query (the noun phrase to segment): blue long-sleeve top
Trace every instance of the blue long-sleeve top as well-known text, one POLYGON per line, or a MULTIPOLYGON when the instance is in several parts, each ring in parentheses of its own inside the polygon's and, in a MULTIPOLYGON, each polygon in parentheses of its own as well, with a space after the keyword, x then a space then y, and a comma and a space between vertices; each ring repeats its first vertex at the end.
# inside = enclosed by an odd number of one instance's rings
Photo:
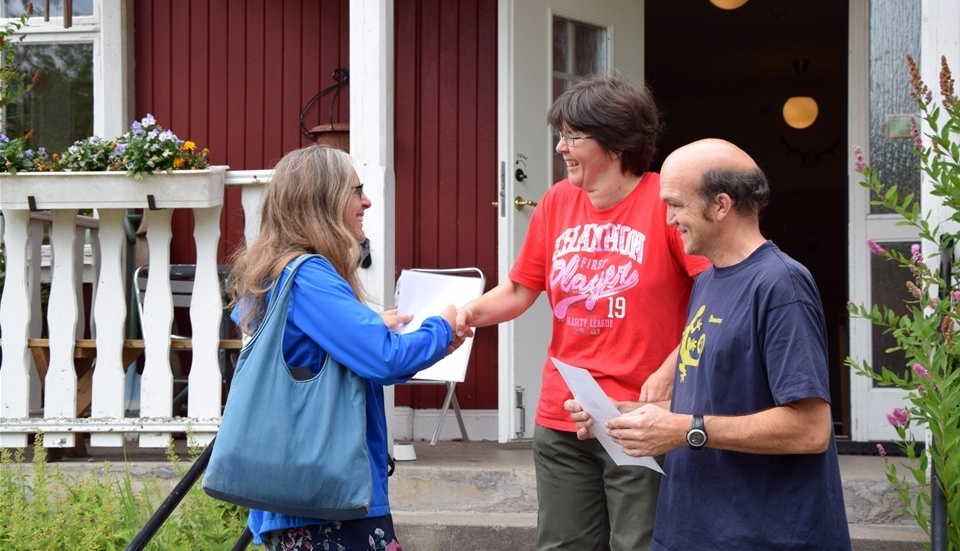
MULTIPOLYGON (((314 374, 319 371, 328 354, 364 379, 366 400, 366 434, 373 485, 373 493, 367 517, 377 517, 389 514, 387 469, 388 465, 387 433, 382 386, 408 380, 415 374, 442 359, 453 338, 452 327, 438 315, 425 319, 418 330, 401 335, 391 332, 379 314, 357 299, 349 285, 325 258, 316 257, 305 261, 294 278, 283 341, 284 357, 289 366, 308 366, 314 374)), ((251 509, 247 522, 257 544, 262 544, 264 534, 270 531, 331 521, 292 516, 251 509)), ((281 285, 289 274, 289 265, 281 275, 277 285, 281 285)), ((239 306, 231 313, 235 323, 240 317, 239 306)))

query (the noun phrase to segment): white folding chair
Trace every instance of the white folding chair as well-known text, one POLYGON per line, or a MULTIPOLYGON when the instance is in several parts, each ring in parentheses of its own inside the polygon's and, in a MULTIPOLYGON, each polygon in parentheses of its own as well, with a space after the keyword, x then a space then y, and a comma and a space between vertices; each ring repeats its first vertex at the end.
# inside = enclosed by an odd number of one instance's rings
MULTIPOLYGON (((403 296, 405 279, 408 284, 420 286, 422 291, 424 283, 437 291, 437 296, 430 297, 440 304, 453 304, 458 307, 462 306, 467 302, 482 295, 485 285, 485 276, 478 267, 448 269, 405 269, 396 283, 398 307, 404 300, 403 296), (426 281, 414 274, 422 274, 428 277, 426 281)), ((446 394, 430 444, 435 445, 438 440, 446 414, 452 405, 458 422, 463 441, 469 440, 455 392, 456 384, 464 380, 472 346, 473 338, 468 338, 457 350, 429 368, 420 372, 405 384, 412 385, 442 385, 446 387, 446 394)))

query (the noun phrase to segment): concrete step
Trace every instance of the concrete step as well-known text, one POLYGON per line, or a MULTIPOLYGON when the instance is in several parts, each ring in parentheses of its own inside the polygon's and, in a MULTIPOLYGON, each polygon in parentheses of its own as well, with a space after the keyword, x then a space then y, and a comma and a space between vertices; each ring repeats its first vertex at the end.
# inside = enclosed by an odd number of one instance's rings
MULTIPOLYGON (((417 456, 415 460, 397 462, 396 472, 390 479, 391 504, 399 537, 405 551, 489 551, 495 549, 525 550, 535 548, 537 497, 531 446, 529 442, 510 443, 441 441, 435 447, 426 442, 415 442, 407 452, 417 456)), ((883 460, 879 457, 842 455, 840 461, 847 514, 854 551, 922 551, 927 538, 919 528, 902 514, 899 498, 891 489, 885 477, 883 460)), ((172 489, 180 478, 160 450, 135 449, 123 455, 119 450, 91 447, 87 457, 62 459, 58 464, 67 474, 78 475, 92 472, 101 477, 131 475, 136 487, 140 479, 157 477, 163 486, 172 489)), ((182 443, 178 441, 178 452, 182 458, 188 457, 182 443)), ((190 467, 185 459, 184 468, 190 467)))
MULTIPOLYGON (((537 501, 532 453, 529 443, 500 444, 489 442, 440 442, 434 447, 423 441, 412 444, 417 459, 410 461, 400 461, 391 482, 391 504, 399 537, 406 551, 437 551, 455 548, 461 551, 483 551, 493 549, 533 549, 535 544, 537 501)), ((891 491, 884 474, 883 460, 879 457, 859 456, 840 456, 845 502, 854 551, 922 551, 927 536, 902 514, 899 497, 891 491)))

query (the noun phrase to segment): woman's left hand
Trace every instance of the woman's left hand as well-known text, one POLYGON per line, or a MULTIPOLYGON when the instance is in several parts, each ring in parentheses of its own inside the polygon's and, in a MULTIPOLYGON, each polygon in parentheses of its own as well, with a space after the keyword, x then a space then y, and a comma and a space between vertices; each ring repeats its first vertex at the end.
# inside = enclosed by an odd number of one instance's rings
POLYGON ((392 332, 396 332, 400 326, 410 322, 414 318, 413 314, 399 314, 398 309, 390 309, 392 310, 387 310, 381 313, 381 316, 384 322, 392 332))

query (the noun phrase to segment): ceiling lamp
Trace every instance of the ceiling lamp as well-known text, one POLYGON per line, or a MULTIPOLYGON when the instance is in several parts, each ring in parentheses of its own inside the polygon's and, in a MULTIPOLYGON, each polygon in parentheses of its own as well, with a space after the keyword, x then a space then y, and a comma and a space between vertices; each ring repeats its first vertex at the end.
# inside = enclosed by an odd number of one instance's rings
POLYGON ((804 129, 810 126, 816 121, 818 114, 818 106, 815 100, 809 96, 794 96, 787 99, 782 108, 782 115, 785 122, 794 129, 804 129))
POLYGON ((749 0, 709 0, 713 5, 721 9, 728 10, 732 10, 737 9, 743 6, 749 0))
MULTIPOLYGON (((804 129, 812 125, 816 120, 819 112, 817 103, 813 97, 806 95, 797 94, 790 97, 785 101, 782 110, 782 115, 785 122, 791 127, 797 129, 804 129)), ((800 79, 809 67, 809 59, 798 59, 793 61, 793 68, 800 79)))

